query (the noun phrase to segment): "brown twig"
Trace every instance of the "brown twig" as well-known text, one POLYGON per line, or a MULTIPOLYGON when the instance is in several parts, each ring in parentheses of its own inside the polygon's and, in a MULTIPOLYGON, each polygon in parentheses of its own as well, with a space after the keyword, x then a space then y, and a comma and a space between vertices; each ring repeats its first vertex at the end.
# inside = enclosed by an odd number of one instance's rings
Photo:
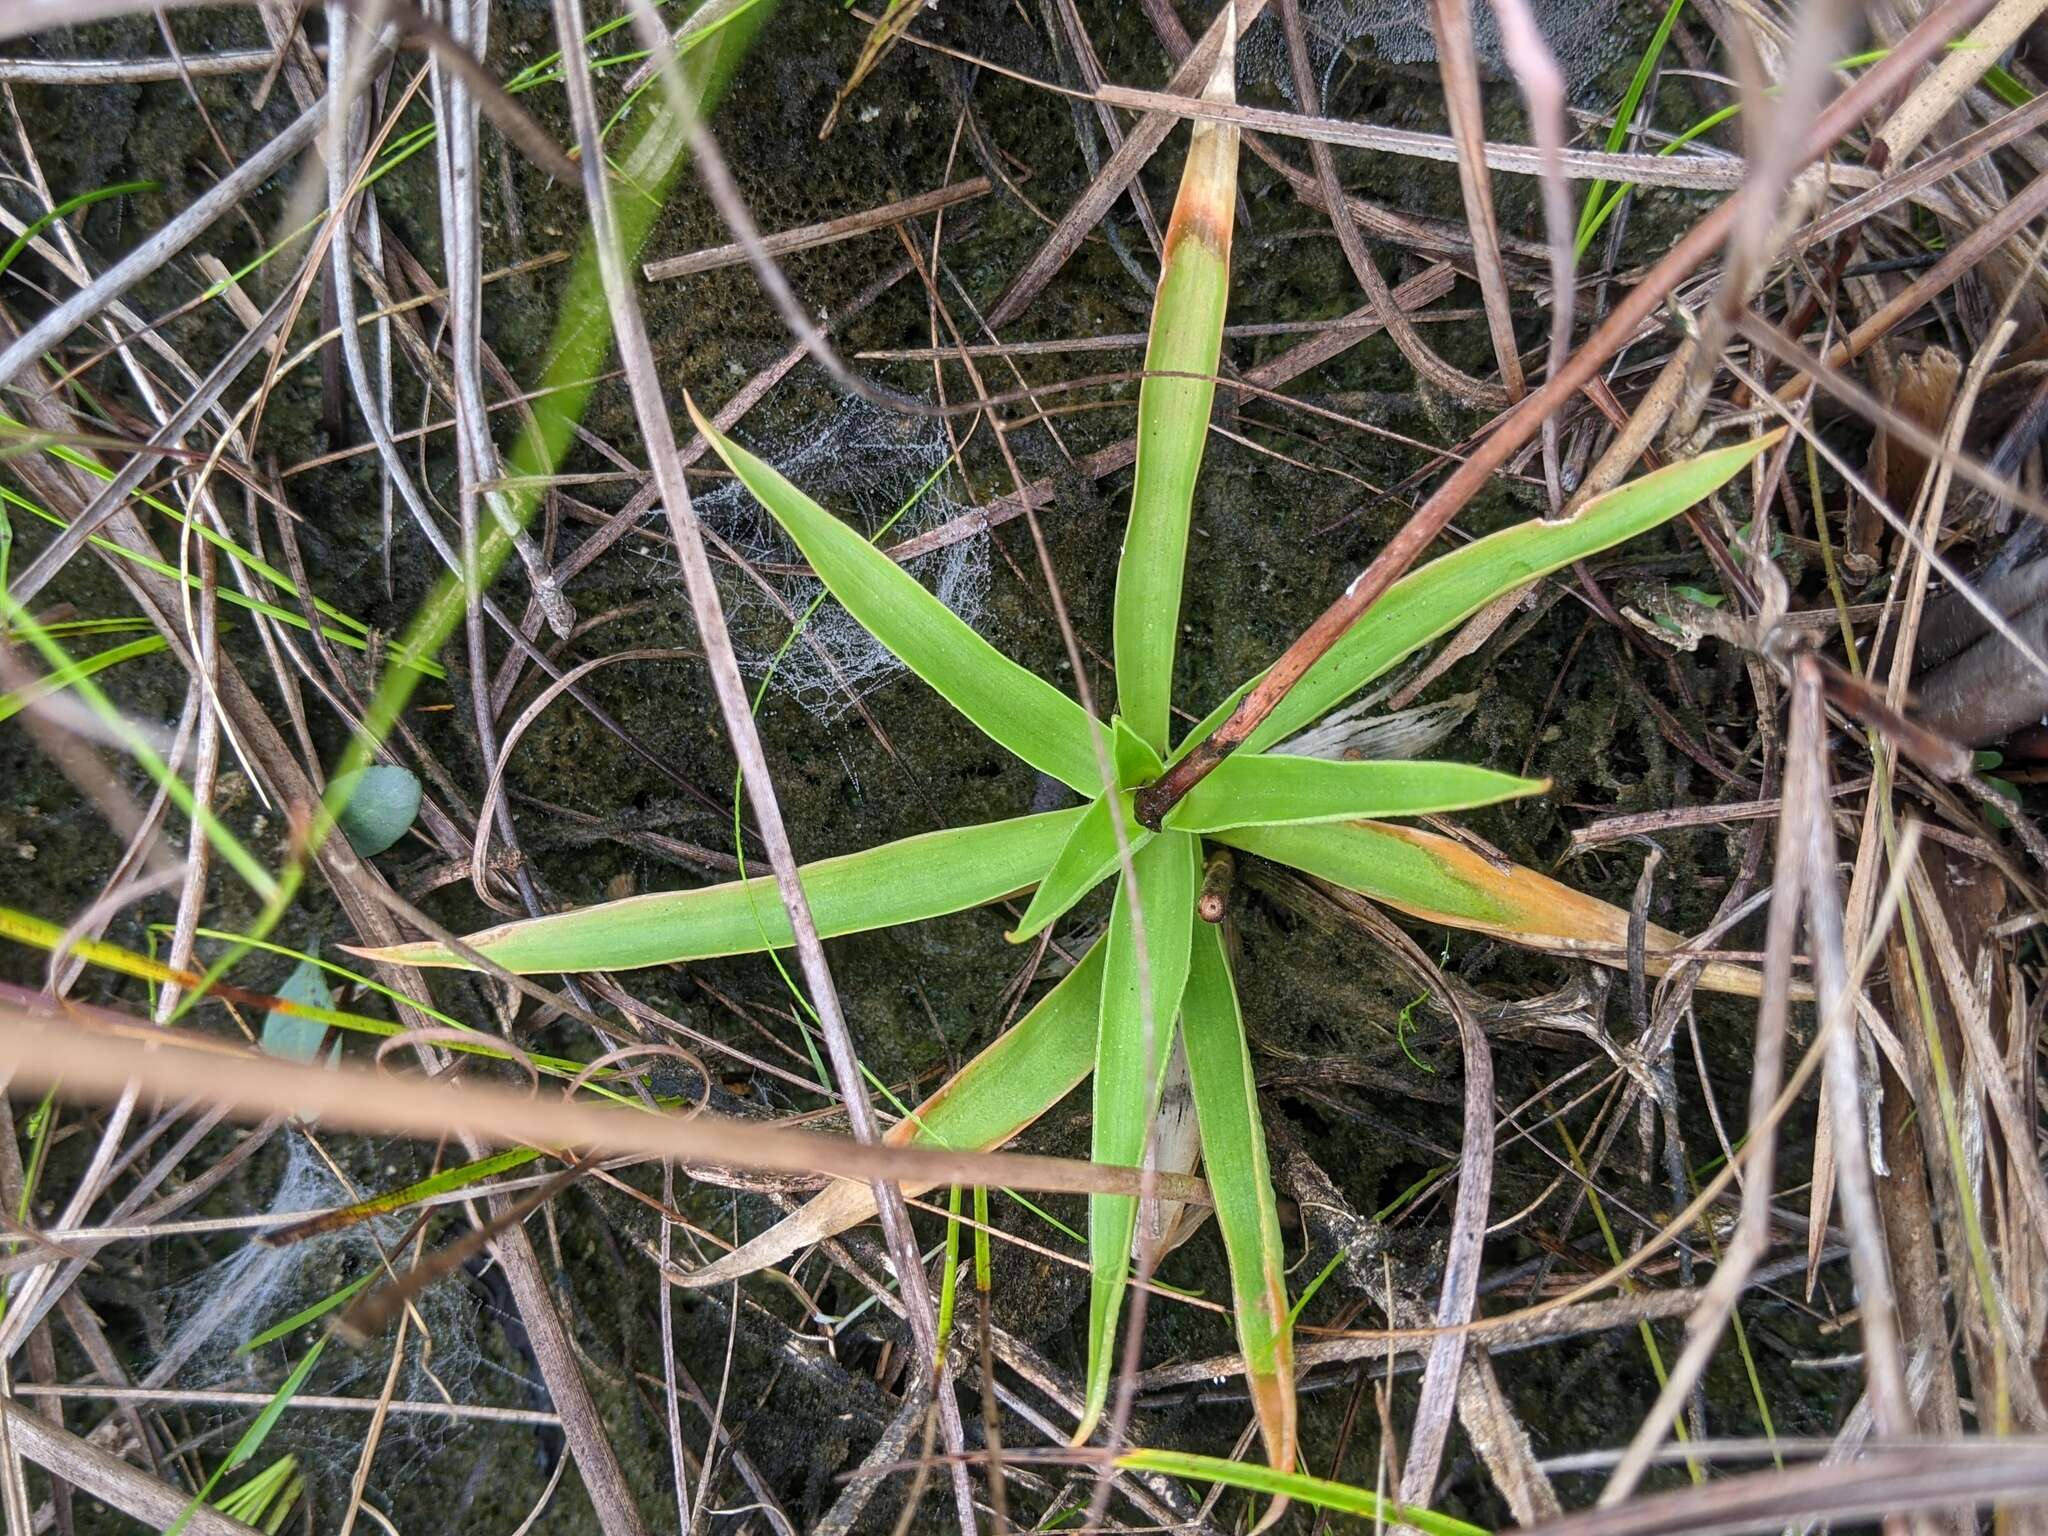
MULTIPOLYGON (((873 231, 984 196, 992 189, 988 177, 976 177, 857 213, 760 237, 759 249, 767 255, 777 257, 814 248, 873 231)), ((682 277, 748 262, 748 248, 743 242, 733 242, 643 264, 643 276, 650 281, 682 277)))
MULTIPOLYGON (((1745 194, 1736 194, 1696 223, 1616 306, 1563 368, 1506 415, 1496 430, 1444 482, 1335 602, 1305 630, 1217 730, 1136 799, 1138 817, 1155 829, 1171 807, 1253 733, 1294 685, 1420 556, 1492 474, 1623 346, 1670 292, 1724 238, 1745 205, 1745 194)), ((1944 0, 1905 40, 1821 113, 1802 148, 1801 163, 1819 156, 1871 105, 1941 49, 1955 32, 1979 14, 1987 0, 1944 0)))

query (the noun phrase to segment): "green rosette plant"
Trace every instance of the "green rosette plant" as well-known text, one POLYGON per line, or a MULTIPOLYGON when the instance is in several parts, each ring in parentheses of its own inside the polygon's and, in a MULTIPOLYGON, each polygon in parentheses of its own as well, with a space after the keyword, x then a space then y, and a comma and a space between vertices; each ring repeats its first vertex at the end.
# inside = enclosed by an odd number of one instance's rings
MULTIPOLYGON (((1544 791, 1545 783, 1456 763, 1329 761, 1285 754, 1285 740, 1501 595, 1662 524, 1724 485, 1769 444, 1770 437, 1702 453, 1593 499, 1568 519, 1527 522, 1476 540, 1406 575, 1309 670, 1247 742, 1149 828, 1135 817, 1133 797, 1223 720, 1254 678, 1177 743, 1170 739, 1171 691, 1191 505, 1205 445, 1226 304, 1238 134, 1230 125, 1198 120, 1169 230, 1139 399, 1136 473, 1118 573, 1113 632, 1118 713, 1106 722, 999 652, 888 557, 767 464, 719 433, 691 403, 694 424, 751 494, 776 518, 834 597, 889 650, 997 744, 1085 797, 1085 806, 932 833, 805 866, 802 881, 821 936, 834 937, 937 917, 1033 890, 1012 941, 1035 937, 1106 879, 1117 883, 1107 934, 1027 1014, 888 1134, 894 1142, 989 1149, 1007 1143, 1092 1075, 1094 1160, 1140 1166, 1176 1035, 1183 1045, 1209 1187, 1232 1278, 1235 1322, 1269 1462, 1290 1468, 1296 1447, 1289 1298, 1256 1084, 1221 926, 1198 915, 1205 842, 1278 861, 1427 921, 1613 964, 1626 950, 1627 914, 1526 868, 1501 865, 1444 836, 1387 820, 1465 810, 1544 791)), ((780 948, 793 941, 772 880, 768 877, 642 896, 474 932, 463 943, 513 973, 613 971, 780 948)), ((1089 1199, 1090 1298, 1085 1410, 1076 1441, 1092 1434, 1107 1403, 1138 1215, 1134 1198, 1099 1194, 1089 1199)), ((867 1185, 834 1184, 797 1213, 691 1278, 720 1284, 777 1261, 872 1214, 867 1185)), ((463 966, 455 953, 430 941, 372 952, 374 958, 420 966, 463 966)), ((1712 961, 1699 968, 1703 986, 1753 995, 1754 973, 1712 961)), ((1680 940, 1653 925, 1646 944, 1653 970, 1680 940)), ((1230 91, 1227 53, 1210 93, 1230 91)))

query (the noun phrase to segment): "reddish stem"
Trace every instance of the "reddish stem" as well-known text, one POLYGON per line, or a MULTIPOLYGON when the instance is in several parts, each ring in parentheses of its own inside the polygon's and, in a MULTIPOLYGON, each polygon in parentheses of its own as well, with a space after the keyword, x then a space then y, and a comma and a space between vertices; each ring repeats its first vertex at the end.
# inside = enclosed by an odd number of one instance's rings
MULTIPOLYGON (((1507 412, 1496 431, 1476 447, 1351 584, 1295 641, 1219 728, 1135 798, 1138 819, 1156 831, 1168 811, 1263 723, 1298 681, 1420 557, 1493 473, 1540 430, 1542 422, 1591 381, 1685 278, 1725 239, 1749 192, 1732 195, 1695 224, 1615 307, 1580 348, 1536 390, 1507 412)), ((1800 166, 1819 158, 1866 113, 1988 9, 1991 0, 1948 0, 1926 16, 1888 55, 1818 115, 1808 135, 1800 166)))

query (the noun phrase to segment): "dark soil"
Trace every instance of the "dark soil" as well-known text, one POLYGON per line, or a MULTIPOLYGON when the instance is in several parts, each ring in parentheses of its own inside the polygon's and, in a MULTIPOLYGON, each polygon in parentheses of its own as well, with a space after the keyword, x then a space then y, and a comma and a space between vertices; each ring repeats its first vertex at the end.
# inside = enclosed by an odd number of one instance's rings
MULTIPOLYGON (((771 231, 854 211, 981 171, 953 129, 963 99, 1039 208, 1062 210, 1088 178, 1064 101, 902 46, 864 87, 827 141, 816 136, 863 37, 841 8, 791 0, 764 27, 715 124, 758 222, 771 231)), ((1643 700, 1654 697, 1691 735, 1747 741, 1754 711, 1738 662, 1725 648, 1655 666, 1561 586, 1433 687, 1478 701, 1440 756, 1550 776, 1553 794, 1470 817, 1472 828, 1519 861, 1553 868, 1570 828, 1602 815, 1732 796, 1677 749, 1643 700)), ((1357 1213, 1379 1213, 1458 1153, 1456 1039, 1370 940, 1286 905, 1249 879, 1237 913, 1246 1019, 1261 1067, 1288 1077, 1265 1112, 1329 1174, 1357 1213), (1340 1059, 1373 1085, 1302 1088, 1301 1064, 1340 1059)), ((1268 453, 1216 436, 1196 508, 1177 696, 1197 715, 1286 645, 1402 520, 1403 505, 1362 488, 1397 486, 1427 460, 1406 444, 1254 404, 1234 426, 1268 453)), ((866 1298, 852 1280, 810 1262, 811 1313, 788 1288, 753 1282, 740 1295, 675 1295, 678 1358, 725 1410, 740 1447, 801 1527, 817 1520, 894 1411, 902 1340, 875 1308, 829 1328, 866 1298)), ((887 742, 855 712, 829 722, 771 690, 760 717, 784 809, 805 858, 1028 810, 1040 786, 914 679, 898 678, 864 700, 887 742)), ((729 849, 731 828, 564 701, 526 734, 508 775, 532 872, 550 904, 695 883, 707 876, 629 839, 644 830, 729 849)), ((648 1208, 592 1183, 558 1199, 534 1229, 621 1455, 655 1529, 674 1524, 648 1208)), ((993 1035, 1021 955, 993 910, 832 943, 829 954, 866 1062, 884 1082, 926 1088, 993 1035)), ((143 177, 161 189, 100 204, 80 221, 88 248, 109 260, 198 194, 220 159, 181 85, 16 89, 16 102, 55 195, 143 177)), ((402 510, 385 559, 374 459, 364 454, 284 480, 314 587, 364 619, 396 631, 438 571, 402 510)), ((371 1485, 398 1530, 511 1530, 538 1495, 559 1442, 529 1427, 475 1424, 388 1453, 371 1485)), ((119 843, 18 727, 0 730, 0 889, 6 903, 62 922, 99 894, 119 843)), ((1500 1371, 1541 1455, 1622 1443, 1657 1390, 1646 1339, 1632 1331, 1501 1358, 1500 1371)), ((711 409, 790 344, 747 270, 736 268, 646 288, 650 327, 677 417, 685 389, 711 409)), ((1326 222, 1246 156, 1232 320, 1329 319, 1361 302, 1326 222)), ((586 685, 628 730, 715 802, 729 803, 733 769, 701 665, 690 661, 611 666, 586 685)), ((1103 657, 1128 476, 1092 485, 1069 473, 1046 431, 1016 436, 1025 472, 1062 476, 1044 531, 1080 639, 1103 657)), ((178 1319, 177 1290, 241 1245, 236 1234, 125 1248, 82 1288, 140 1375, 178 1319)), ((620 613, 570 653, 694 644, 674 561, 653 538, 622 543, 570 589, 581 616, 620 613)), ((692 1025, 787 1060, 790 996, 772 964, 750 958, 635 976, 636 991, 692 1025)), ((1450 445, 1480 420, 1420 386, 1390 342, 1374 337, 1294 389, 1419 443, 1450 445)), ((1792 1293, 1744 1311, 1778 1433, 1824 1431, 1854 1377, 1794 1368, 1831 1348, 1792 1293)), ((460 1400, 530 1407, 532 1366, 491 1277, 456 1276, 441 1311, 460 1400)), ((1098 235, 1005 338, 1029 340, 1142 330, 1151 299, 1098 235)), ((572 245, 580 204, 486 134, 486 268, 572 245)), ((1080 1368, 1087 1298, 1074 1270, 1004 1247, 997 1271, 997 1318, 1068 1373, 1080 1368)), ((1064 655, 1026 533, 999 530, 982 629, 1027 667, 1058 680, 1064 655)), ((1043 235, 1032 212, 1001 196, 947 214, 944 262, 962 290, 986 307, 1043 235)), ((1711 915, 1741 854, 1740 826, 1665 836, 1653 917, 1687 931, 1711 915)), ((1331 110, 1377 122, 1443 128, 1433 69, 1385 62, 1364 42, 1337 73, 1331 110)), ((1032 7, 949 3, 922 30, 991 63, 1042 76, 1056 72, 1032 7)), ((1318 1379, 1302 1399, 1307 1467, 1371 1485, 1380 1438, 1369 1394, 1338 1461, 1354 1376, 1318 1379)), ((565 264, 492 285, 485 337, 519 380, 537 377, 565 264)), ((474 807, 483 785, 459 643, 408 721, 474 807)), ((306 1458, 323 1530, 344 1506, 361 1423, 294 1411, 265 1448, 306 1458)), ((1460 979, 1500 997, 1530 996, 1567 979, 1562 964, 1434 930, 1416 935, 1460 979)), ((881 233, 789 259, 791 285, 813 311, 834 315, 901 251, 881 233)), ((1228 1453, 1249 1413, 1228 1385, 1145 1406, 1138 1432, 1149 1442, 1228 1453)), ((1462 219, 1450 166, 1340 154, 1347 185, 1409 212, 1462 219)), ((283 466, 345 446, 325 433, 317 368, 292 373, 265 411, 262 456, 283 466)), ((1559 1273, 1606 1262, 1593 1222, 1554 1199, 1487 1253, 1495 1272, 1570 1246, 1559 1273)), ((388 227, 431 270, 439 270, 431 152, 378 184, 388 227)), ((1156 84, 1162 59, 1137 5, 1082 5, 1110 78, 1156 84)), ((748 418, 741 436, 772 445, 815 431, 837 408, 823 375, 800 369, 748 418)), ((1582 1037, 1498 1040, 1501 1102, 1516 1105, 1594 1052, 1582 1037)), ((212 123, 239 155, 289 119, 287 92, 251 113, 252 76, 199 82, 212 123)), ((1440 1188, 1391 1217, 1390 1246, 1408 1284, 1429 1295, 1449 1194, 1440 1188)), ((845 329, 845 351, 928 345, 926 304, 912 278, 845 329)), ((1701 1001, 1700 1030, 1722 1106, 1741 1103, 1749 1054, 1746 1011, 1701 1001)), ((1673 1199, 1623 1132, 1608 1177, 1631 1207, 1605 1211, 1622 1246, 1673 1199)), ((1152 1306, 1148 1363, 1230 1349, 1222 1317, 1162 1301, 1152 1306)), ((136 719, 175 722, 185 677, 159 656, 119 667, 104 681, 136 719)), ((436 1165, 434 1149, 319 1138, 364 1190, 398 1185, 436 1165)), ((1565 1147, 1552 1133, 1504 1152, 1492 1200, 1496 1219, 1523 1207, 1554 1178, 1565 1147)), ((275 239, 292 187, 279 183, 200 243, 234 269, 275 239)), ((647 246, 656 259, 726 239, 709 199, 686 177, 647 246)), ((1644 539, 1602 569, 1610 589, 1648 573, 1711 584, 1695 548, 1672 536, 1644 539)), ((1491 1525, 1508 1515, 1462 1437, 1454 1436, 1439 1508, 1491 1525)), ((770 1201, 705 1185, 678 1191, 691 1218, 728 1237, 774 1219, 770 1201)), ((500 7, 489 63, 507 75, 551 47, 545 6, 500 7)), ((270 1209, 285 1167, 281 1140, 188 1216, 270 1209)), ((1707 1383, 1708 1424, 1723 1435, 1762 1428, 1738 1355, 1727 1350, 1707 1383)), ((191 52, 262 45, 253 12, 176 12, 178 40, 191 52)), ((1114 402, 1057 420, 1075 455, 1129 433, 1133 388, 1077 397, 1114 402)), ((86 27, 33 44, 54 56, 159 52, 153 25, 86 27)), ((1212 1228, 1167 1259, 1164 1280, 1221 1299, 1228 1288, 1212 1228)), ((309 1389, 376 1392, 389 1351, 333 1346, 309 1389)), ((1560 872, 1610 900, 1628 902, 1642 850, 1623 844, 1560 872)), ((125 611, 118 586, 80 559, 45 597, 96 617, 125 611)), ((236 830, 279 860, 287 830, 235 773, 223 803, 236 830)), ((274 938, 309 949, 350 938, 326 893, 310 890, 274 938)), ((325 1294, 358 1253, 310 1258, 252 1327, 325 1294)), ((1476 533, 1540 509, 1539 485, 1503 482, 1459 521, 1476 533)), ((638 438, 623 386, 601 386, 585 426, 634 457, 638 438)), ((1374 1301, 1337 1276, 1309 1304, 1307 1322, 1376 1324, 1374 1301)), ((168 331, 193 360, 217 357, 234 321, 216 305, 168 331)), ((1686 206, 1664 193, 1636 205, 1627 250, 1653 253, 1686 206)), ((197 1409, 168 1418, 210 1468, 240 1426, 197 1409)), ((1431 340, 1462 368, 1491 371, 1483 325, 1433 325, 1431 340)), ((142 313, 167 311, 203 282, 180 260, 133 295, 142 313)), ((984 433, 967 455, 961 499, 991 500, 1008 486, 984 433)), ((1085 1101, 1073 1101, 1032 1136, 1036 1147, 1085 1151, 1085 1101)), ((726 1086, 763 1112, 811 1111, 820 1101, 738 1075, 726 1086)), ((457 931, 492 920, 461 880, 425 899, 457 931)), ((406 451, 452 507, 454 460, 444 433, 406 451)), ((1541 238, 1531 187, 1504 177, 1497 190, 1510 232, 1541 238)), ((572 1471, 538 1530, 595 1529, 572 1471)), ((1169 207, 1184 139, 1176 135, 1142 178, 1154 209, 1169 207)), ((1289 1207, 1297 1292, 1331 1253, 1289 1207)), ((436 857, 416 838, 383 857, 400 889, 415 889, 436 857)), ((108 937, 139 949, 172 909, 158 900, 125 913, 108 937)), ((1581 86, 1589 101, 1613 102, 1634 60, 1623 47, 1581 86)), ((1136 358, 1027 358, 1033 385, 1136 358)), ((1001 1199, 998 1222, 1069 1255, 1077 1244, 1001 1199)), ((253 1357, 253 1379, 268 1387, 313 1336, 308 1330, 253 1357)), ((255 915, 246 893, 223 875, 209 922, 230 929, 255 915)), ((495 1016, 482 988, 437 979, 443 1005, 479 1020, 495 1016)), ((89 972, 73 995, 137 1006, 136 985, 89 972)), ((1513 88, 1493 83, 1487 101, 1502 137, 1524 137, 1513 88)), ((44 271, 30 258, 0 300, 33 313, 44 271)), ((127 383, 105 365, 87 376, 113 413, 136 408, 127 383)), ((1715 1147, 1695 1091, 1687 1093, 1688 1145, 1702 1164, 1715 1147)), ((271 669, 247 624, 227 640, 252 681, 271 669)), ((723 1460, 709 1502, 731 1512, 754 1502, 723 1460)), ((249 986, 276 985, 291 961, 255 956, 235 973, 249 986)), ((1613 25, 1619 40, 1647 35, 1654 8, 1629 0, 1613 25)), ((33 558, 47 530, 14 510, 15 562, 33 558)), ((589 1040, 558 1024, 527 1043, 588 1056, 589 1040)), ((929 392, 928 368, 877 366, 893 388, 929 392)), ((523 98, 566 141, 558 88, 523 98)), ((426 407, 402 365, 397 420, 416 425, 426 407)), ((1230 343, 1226 362, 1251 367, 1287 342, 1230 343)), ((1423 256, 1376 248, 1391 281, 1421 271, 1423 256)), ((591 532, 565 518, 545 531, 558 557, 591 532)), ((574 494, 609 510, 633 488, 594 482, 574 494)), ((39 979, 40 957, 6 948, 4 974, 39 979)), ((324 709, 312 724, 331 761, 345 736, 324 709)), ((516 614, 526 603, 515 561, 497 595, 516 614)), ((886 1531, 897 1499, 885 1492, 862 1528, 886 1531)), ((763 1529, 759 1516, 718 1514, 709 1529, 763 1529)), ((1150 262, 1126 202, 1118 234, 1150 262)), ((569 473, 616 467, 585 445, 569 473)), ((1403 1377, 1391 1413, 1409 1421, 1413 1377, 1403 1377)), ((248 281, 259 304, 276 292, 270 267, 248 281)), ((1543 318, 1532 304, 1521 340, 1540 348, 1543 318)), ((91 1137, 59 1141, 55 1177, 91 1137)), ((1077 1224, 1080 1202, 1050 1200, 1050 1213, 1077 1224)), ((704 1423, 685 1405, 686 1439, 701 1447, 704 1423)), ((936 1492, 919 1524, 943 1528, 936 1492)), ((1619 994, 1607 1025, 1631 1032, 1619 994)), ((1015 1420, 1007 1444, 1041 1443, 1015 1420)), ((623 1176, 658 1194, 656 1171, 623 1176)))

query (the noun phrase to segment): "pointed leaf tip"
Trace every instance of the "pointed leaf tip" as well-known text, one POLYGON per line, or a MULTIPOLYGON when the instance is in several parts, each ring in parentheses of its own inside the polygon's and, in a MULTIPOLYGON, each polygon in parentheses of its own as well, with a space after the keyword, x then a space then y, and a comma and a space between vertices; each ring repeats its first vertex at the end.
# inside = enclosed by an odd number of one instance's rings
POLYGON ((790 538, 838 603, 889 651, 999 745, 1031 765, 1091 797, 1102 789, 1091 722, 1078 703, 1000 652, 886 554, 807 495, 773 467, 725 437, 686 396, 691 419, 720 458, 790 538))

